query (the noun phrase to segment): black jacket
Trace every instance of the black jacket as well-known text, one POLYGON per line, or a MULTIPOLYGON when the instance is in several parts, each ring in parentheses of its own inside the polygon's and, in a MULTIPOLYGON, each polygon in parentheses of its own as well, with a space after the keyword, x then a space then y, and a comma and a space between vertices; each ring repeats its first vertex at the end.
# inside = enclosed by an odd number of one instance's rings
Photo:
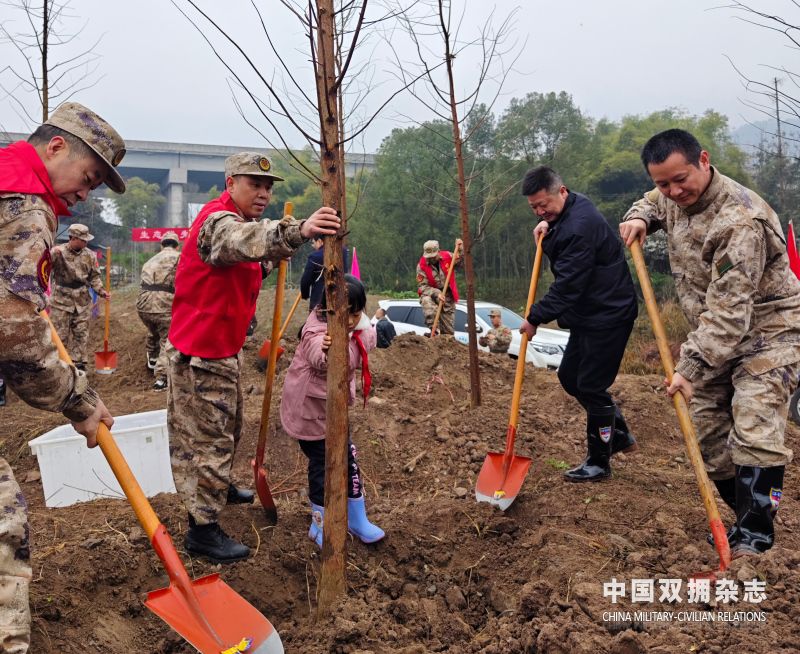
MULTIPOLYGON (((309 299, 309 311, 321 303, 324 289, 323 270, 323 247, 310 253, 300 281, 301 298, 305 299, 309 299)), ((347 271, 349 262, 348 248, 342 247, 344 269, 347 271)))
POLYGON ((393 324, 385 317, 376 322, 377 346, 379 348, 388 348, 391 343, 396 336, 396 331, 393 324))
POLYGON ((590 200, 582 195, 570 192, 561 214, 551 225, 543 241, 543 252, 547 255, 555 279, 545 296, 533 306, 527 320, 536 325, 556 320, 561 328, 589 330, 605 329, 628 324, 637 317, 638 305, 632 279, 625 259, 622 241, 590 200))

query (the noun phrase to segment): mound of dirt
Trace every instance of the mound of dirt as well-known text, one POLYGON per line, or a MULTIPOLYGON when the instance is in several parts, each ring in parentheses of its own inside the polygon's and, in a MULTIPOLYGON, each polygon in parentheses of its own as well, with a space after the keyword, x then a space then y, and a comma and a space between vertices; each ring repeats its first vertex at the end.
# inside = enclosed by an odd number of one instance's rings
MULTIPOLYGON (((277 527, 268 526, 259 505, 228 507, 222 525, 256 551, 251 559, 222 569, 181 553, 192 576, 220 571, 225 581, 262 611, 279 630, 287 652, 342 652, 366 654, 483 653, 795 652, 800 588, 797 485, 794 469, 789 467, 778 527, 778 545, 764 557, 737 561, 725 576, 739 583, 740 601, 727 604, 715 601, 713 583, 709 602, 687 602, 686 585, 689 574, 717 567, 716 553, 706 542, 706 518, 677 424, 658 377, 621 376, 612 389, 640 443, 639 453, 615 456, 611 481, 586 485, 564 483, 561 471, 584 457, 584 412, 562 391, 554 372, 528 368, 521 406, 518 448, 534 460, 520 495, 505 514, 474 499, 475 480, 487 451, 502 451, 515 366, 509 358, 480 354, 483 406, 470 410, 467 349, 449 339, 430 340, 409 335, 371 356, 375 393, 366 408, 355 405, 350 418, 365 478, 369 516, 387 532, 386 540, 370 547, 352 540, 347 555, 348 595, 328 618, 314 620, 320 554, 306 535, 309 518, 306 496, 305 460, 295 442, 272 429, 267 457, 280 517, 277 527), (654 602, 630 602, 632 579, 656 579, 654 602), (658 579, 682 579, 681 602, 659 601, 658 579), (743 581, 764 580, 766 599, 759 603, 741 601, 743 581), (613 604, 602 588, 613 579, 626 584, 626 594, 613 604), (713 622, 675 618, 678 611, 731 615, 713 622), (672 621, 652 617, 673 611, 672 621), (751 620, 732 614, 749 611, 751 620)), ((142 605, 145 592, 168 585, 167 578, 128 505, 123 500, 102 500, 62 509, 45 509, 36 463, 26 442, 63 422, 60 417, 35 411, 13 397, 0 413, 5 425, 0 452, 11 461, 30 505, 34 579, 32 587, 33 652, 127 654, 133 652, 187 653, 194 651, 142 605)), ((114 415, 164 408, 167 394, 153 392, 143 350, 144 330, 135 314, 133 292, 116 292, 110 344, 120 355, 117 373, 92 379, 114 415)), ((249 462, 254 452, 264 383, 256 364, 257 345, 269 334, 271 296, 261 299, 257 340, 245 348, 245 431, 233 475, 245 487, 253 486, 249 462)), ((175 495, 155 497, 153 505, 181 550, 187 516, 175 495)), ((294 343, 291 339, 281 361, 273 417, 294 343)), ((102 345, 102 321, 92 321, 92 341, 98 351, 102 345)), ((786 436, 796 446, 799 431, 793 425, 786 436)), ((303 318, 297 317, 288 333, 295 334, 303 318)), ((733 516, 721 505, 726 524, 733 516)))

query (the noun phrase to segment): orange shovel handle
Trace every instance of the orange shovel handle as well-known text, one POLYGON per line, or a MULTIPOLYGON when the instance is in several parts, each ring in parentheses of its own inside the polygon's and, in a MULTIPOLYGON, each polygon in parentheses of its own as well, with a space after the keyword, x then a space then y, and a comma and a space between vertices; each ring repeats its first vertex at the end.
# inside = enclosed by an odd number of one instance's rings
MULTIPOLYGON (((529 338, 527 334, 522 333, 518 355, 515 378, 509 415, 509 426, 507 432, 507 438, 505 456, 508 461, 506 465, 510 465, 510 460, 513 456, 514 446, 519 414, 520 399, 524 380, 527 348, 529 338)), ((543 251, 542 246, 542 237, 538 240, 526 305, 526 319, 529 314, 534 302, 540 274, 543 251)))
POLYGON ((280 329, 280 332, 278 338, 279 340, 283 338, 288 327, 288 325, 296 310, 302 298, 302 295, 299 291, 280 329))
MULTIPOLYGON (((705 507, 716 548, 720 558, 720 570, 726 570, 730 564, 731 557, 729 543, 720 517, 710 481, 707 474, 687 404, 682 392, 677 392, 672 398, 684 438, 686 449, 694 469, 701 496, 705 507)), ((674 364, 667 337, 658 309, 657 303, 639 241, 637 240, 629 247, 636 270, 667 380, 671 382, 674 372, 674 364)))

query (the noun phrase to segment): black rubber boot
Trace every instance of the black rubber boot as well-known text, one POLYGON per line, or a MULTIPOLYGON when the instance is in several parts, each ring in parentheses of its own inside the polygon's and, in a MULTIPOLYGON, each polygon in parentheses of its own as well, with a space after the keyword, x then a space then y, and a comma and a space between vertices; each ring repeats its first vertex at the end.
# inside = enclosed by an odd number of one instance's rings
POLYGON ((239 489, 232 483, 228 486, 227 499, 227 504, 253 504, 255 495, 253 491, 244 489, 239 489))
POLYGON ((774 543, 774 520, 782 494, 784 466, 765 467, 745 466, 736 466, 736 496, 738 540, 732 551, 733 557, 748 554, 760 554, 770 549, 774 543))
MULTIPOLYGON (((735 477, 721 480, 712 480, 715 485, 722 500, 736 513, 735 477)), ((729 546, 732 547, 738 542, 738 530, 735 522, 728 530, 727 535, 729 546)), ((707 542, 713 546, 715 545, 712 533, 707 535, 707 542)))
POLYGON ((598 481, 610 477, 611 473, 610 463, 611 447, 615 423, 615 406, 609 406, 591 410, 587 415, 587 430, 588 452, 587 459, 580 465, 563 473, 566 479, 573 482, 598 481))
POLYGON ((193 555, 205 557, 216 563, 230 563, 246 559, 250 554, 250 549, 246 546, 229 537, 216 522, 206 525, 197 525, 190 515, 189 520, 189 526, 184 543, 186 551, 193 555))
POLYGON ((614 433, 611 446, 611 454, 632 452, 638 450, 638 445, 635 438, 630 432, 626 422, 619 408, 615 406, 615 424, 614 433))

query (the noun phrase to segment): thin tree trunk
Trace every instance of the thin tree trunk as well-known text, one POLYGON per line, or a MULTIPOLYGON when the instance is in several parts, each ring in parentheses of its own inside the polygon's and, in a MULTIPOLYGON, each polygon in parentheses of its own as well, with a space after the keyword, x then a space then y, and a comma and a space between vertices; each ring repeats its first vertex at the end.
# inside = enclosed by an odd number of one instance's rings
MULTIPOLYGON (((459 200, 461 219, 461 228, 464 252, 466 282, 467 286, 467 324, 469 339, 470 394, 471 402, 471 407, 475 408, 481 404, 481 394, 478 364, 478 355, 476 327, 474 276, 472 253, 472 243, 467 200, 462 144, 460 133, 454 85, 452 62, 454 57, 450 51, 449 37, 445 31, 445 53, 448 78, 453 131, 459 190, 459 200)), ((440 0, 440 13, 442 10, 442 5, 440 0)))
POLYGON ((49 18, 48 7, 50 0, 43 0, 43 16, 41 61, 42 63, 42 86, 41 90, 42 108, 42 125, 46 122, 49 116, 49 92, 48 69, 48 54, 49 18))
MULTIPOLYGON (((318 617, 329 613, 334 603, 346 591, 345 570, 345 547, 347 527, 347 490, 348 407, 349 391, 348 374, 347 293, 344 279, 342 248, 346 231, 346 217, 342 215, 342 226, 337 236, 326 238, 324 248, 325 284, 328 332, 333 342, 328 352, 326 443, 325 510, 318 603, 318 617)), ((340 209, 344 190, 343 172, 341 165, 337 92, 334 88, 336 76, 336 63, 334 51, 334 13, 333 0, 318 0, 318 64, 316 80, 321 122, 321 139, 322 197, 324 205, 340 209)))

